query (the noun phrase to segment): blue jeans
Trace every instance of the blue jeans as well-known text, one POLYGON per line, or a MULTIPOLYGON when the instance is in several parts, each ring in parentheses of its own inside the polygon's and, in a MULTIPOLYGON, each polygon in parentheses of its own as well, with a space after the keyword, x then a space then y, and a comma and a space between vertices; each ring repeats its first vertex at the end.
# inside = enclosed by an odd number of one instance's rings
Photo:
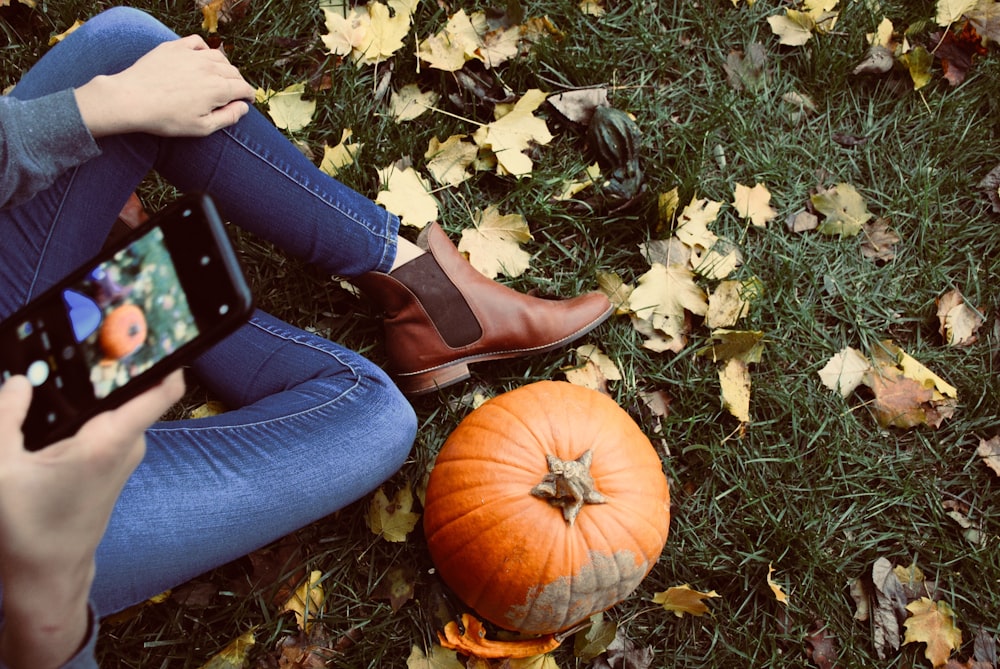
MULTIPOLYGON (((97 575, 92 594, 98 615, 113 613, 247 553, 358 500, 396 472, 407 458, 415 436, 416 420, 412 407, 381 369, 358 354, 257 311, 248 324, 197 360, 192 366, 200 381, 232 410, 214 417, 156 423, 147 433, 147 455, 124 489, 97 554, 97 575)), ((0 318, 6 316, 100 250, 122 205, 151 169, 183 191, 198 190, 211 193, 223 217, 334 275, 354 276, 370 270, 388 271, 395 254, 398 220, 369 200, 319 171, 264 117, 253 109, 237 124, 205 138, 165 138, 136 133, 100 139, 101 155, 62 176, 53 186, 20 205, 0 210, 0 318)), ((134 9, 116 8, 97 15, 46 54, 19 82, 10 95, 24 100, 85 83, 95 75, 117 73, 159 43, 178 36, 147 15, 134 9)))

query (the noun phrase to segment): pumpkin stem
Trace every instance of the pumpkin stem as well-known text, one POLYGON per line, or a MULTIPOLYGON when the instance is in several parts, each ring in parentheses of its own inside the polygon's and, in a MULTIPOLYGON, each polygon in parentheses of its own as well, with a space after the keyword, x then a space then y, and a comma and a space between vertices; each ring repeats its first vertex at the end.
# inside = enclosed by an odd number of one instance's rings
POLYGON ((545 455, 549 471, 538 485, 531 490, 531 494, 544 500, 554 506, 562 508, 564 519, 569 525, 573 524, 581 508, 586 504, 601 504, 607 502, 607 498, 596 490, 595 483, 590 473, 590 468, 593 456, 592 451, 588 449, 576 461, 563 460, 553 455, 545 455))

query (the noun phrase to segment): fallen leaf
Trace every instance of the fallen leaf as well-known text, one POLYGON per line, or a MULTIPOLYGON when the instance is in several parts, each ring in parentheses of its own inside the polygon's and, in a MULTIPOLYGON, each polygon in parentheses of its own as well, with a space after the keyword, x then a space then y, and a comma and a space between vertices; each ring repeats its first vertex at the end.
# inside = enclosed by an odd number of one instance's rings
POLYGON ((734 199, 732 204, 740 216, 749 220, 755 227, 765 227, 768 222, 777 216, 777 212, 770 206, 771 194, 763 183, 758 183, 752 188, 737 183, 735 187, 734 199))
POLYGON ((978 34, 982 36, 984 40, 988 40, 994 43, 1000 43, 1000 3, 996 2, 979 2, 977 6, 967 11, 965 14, 968 20, 973 26, 978 34))
POLYGON ((786 227, 792 232, 798 233, 816 229, 819 225, 819 220, 817 216, 805 210, 802 210, 789 215, 786 221, 786 227))
POLYGON ((948 26, 957 21, 968 11, 977 5, 980 0, 938 0, 936 8, 936 20, 938 25, 943 26, 948 26))
POLYGON ((995 436, 987 440, 981 438, 977 449, 977 453, 983 460, 986 465, 998 476, 1000 476, 1000 436, 995 436))
POLYGON ((373 495, 366 518, 366 523, 373 534, 380 536, 387 541, 396 543, 406 541, 407 536, 415 527, 421 515, 412 511, 413 503, 413 494, 409 485, 404 485, 397 492, 391 502, 385 493, 384 489, 380 487, 373 495))
POLYGON ((962 640, 962 633, 955 625, 955 614, 948 604, 942 601, 936 602, 928 598, 923 598, 910 604, 905 608, 913 614, 904 623, 906 630, 904 643, 926 643, 925 656, 936 667, 941 667, 947 662, 952 650, 960 647, 962 640))
POLYGON ((870 362, 865 356, 855 349, 850 347, 845 347, 831 358, 823 368, 818 372, 824 386, 839 393, 842 397, 846 398, 863 383, 872 366, 870 362))
POLYGON ((609 645, 615 640, 617 633, 617 625, 612 621, 606 621, 602 613, 597 613, 590 617, 591 624, 574 635, 574 656, 585 662, 589 662, 598 656, 607 651, 609 645))
POLYGON ((372 597, 376 599, 388 599, 393 612, 397 611, 408 601, 413 598, 415 591, 415 581, 416 575, 414 569, 410 567, 395 566, 390 569, 377 587, 372 593, 372 597))
POLYGON ((939 332, 948 346, 955 347, 969 346, 977 341, 977 333, 980 327, 986 322, 980 310, 970 307, 958 288, 954 289, 937 298, 936 303, 938 308, 937 315, 940 323, 939 332))
POLYGON ((481 28, 473 24, 473 18, 466 14, 463 8, 451 16, 442 30, 419 43, 417 53, 420 59, 430 67, 450 72, 460 71, 469 60, 473 60, 480 43, 480 30, 485 30, 485 16, 481 14, 475 15, 477 23, 481 28))
POLYGON ((888 222, 884 219, 880 218, 864 224, 862 228, 865 239, 860 248, 863 256, 872 260, 886 262, 895 258, 895 247, 901 240, 894 230, 890 228, 888 222))
POLYGON ((816 27, 816 22, 809 13, 788 9, 784 15, 772 15, 767 19, 773 33, 779 37, 779 43, 788 46, 801 46, 807 43, 813 36, 813 31, 816 27))
POLYGON ((438 203, 430 191, 430 187, 426 180, 418 174, 412 166, 405 166, 401 162, 378 171, 383 188, 376 196, 376 201, 390 211, 398 216, 403 224, 421 228, 438 219, 438 203))
POLYGON ((410 33, 411 15, 405 11, 399 11, 407 6, 399 3, 394 4, 394 12, 390 11, 390 7, 379 2, 373 1, 366 5, 353 8, 345 15, 324 7, 327 34, 321 35, 321 40, 332 54, 345 56, 350 55, 358 66, 376 64, 389 58, 402 48, 404 38, 410 33))
POLYGON ((901 584, 891 562, 884 558, 878 558, 871 568, 871 580, 875 590, 873 594, 873 604, 871 608, 874 643, 879 659, 886 659, 890 653, 897 651, 902 644, 901 629, 902 621, 906 619, 906 597, 901 584))
POLYGON ((1000 213, 1000 164, 992 169, 977 185, 977 186, 984 191, 992 206, 993 213, 1000 213))
POLYGON ((749 363, 760 362, 763 350, 763 331, 739 331, 723 329, 718 329, 711 333, 711 343, 699 349, 696 353, 706 357, 711 356, 714 362, 722 362, 734 359, 749 363))
POLYGON ((932 76, 931 70, 934 58, 932 53, 922 46, 918 45, 911 50, 900 57, 900 61, 907 67, 913 82, 914 90, 918 90, 930 83, 932 76))
POLYGON ((277 92, 268 91, 265 96, 268 114, 272 119, 277 127, 295 133, 307 126, 311 121, 316 108, 316 100, 304 100, 305 83, 297 83, 277 92))
POLYGON ((476 159, 478 152, 477 146, 470 142, 464 141, 467 135, 452 135, 442 142, 435 136, 431 138, 428 148, 424 156, 428 161, 426 166, 428 171, 438 184, 450 186, 456 186, 472 176, 468 169, 476 159))
POLYGON ((688 583, 680 586, 673 586, 664 591, 655 593, 652 599, 653 602, 662 605, 664 609, 673 613, 679 618, 686 614, 700 617, 710 610, 703 600, 720 597, 718 593, 714 590, 707 592, 700 592, 692 589, 688 583))
POLYGON ((763 293, 763 285, 759 279, 755 277, 744 280, 725 280, 720 282, 708 298, 708 307, 705 317, 705 325, 711 329, 726 328, 732 327, 749 312, 751 304, 760 298, 763 293))
POLYGON ((622 375, 615 362, 595 345, 589 344, 575 349, 577 366, 565 371, 566 380, 573 384, 589 388, 608 395, 607 381, 618 381, 622 379, 622 375))
POLYGON ((834 669, 837 665, 837 648, 834 637, 824 623, 817 621, 806 637, 807 648, 806 653, 810 660, 820 669, 834 669))
POLYGON ((75 31, 84 24, 84 21, 78 19, 68 28, 64 31, 56 35, 53 35, 49 40, 48 45, 52 46, 60 42, 75 31))
POLYGON ((883 44, 872 44, 865 58, 852 71, 853 74, 884 74, 892 70, 895 65, 896 60, 893 51, 883 44))
POLYGON ((473 139, 481 148, 490 149, 497 158, 497 173, 521 177, 530 173, 534 162, 526 153, 532 146, 549 144, 553 138, 543 119, 533 116, 533 112, 546 100, 546 93, 537 89, 531 89, 520 98, 509 112, 491 123, 478 129, 473 135, 473 139))
POLYGON ((496 205, 490 205, 485 210, 477 211, 474 216, 474 227, 463 230, 458 247, 459 251, 465 254, 472 265, 485 276, 491 279, 501 274, 511 277, 520 276, 529 266, 530 254, 520 248, 520 243, 529 242, 532 238, 527 222, 521 214, 500 214, 496 205))
POLYGON ((719 371, 720 386, 723 406, 736 418, 743 424, 750 423, 750 411, 751 381, 748 363, 738 358, 731 358, 719 371))
POLYGON ((417 84, 407 84, 398 90, 392 92, 389 103, 390 115, 397 124, 416 119, 429 109, 435 106, 439 98, 439 94, 435 91, 422 91, 417 84))
POLYGON ((755 42, 750 44, 745 50, 734 49, 729 52, 724 68, 727 74, 730 85, 737 90, 759 91, 768 81, 768 57, 767 52, 763 45, 755 42))
POLYGON ((857 235, 861 230, 863 225, 873 216, 868 210, 864 199, 852 185, 845 183, 840 183, 830 189, 821 191, 810 198, 814 207, 825 217, 818 229, 820 233, 830 235, 838 235, 845 237, 857 235))
POLYGON ((548 96, 547 101, 558 111, 570 121, 583 125, 588 125, 597 107, 610 106, 607 88, 603 86, 565 91, 548 96))
POLYGON ((695 283, 693 273, 685 267, 675 265, 665 266, 655 262, 649 270, 640 277, 628 300, 629 309, 636 319, 647 322, 652 331, 662 335, 668 350, 679 351, 686 345, 686 310, 703 317, 708 307, 704 291, 695 283))
POLYGON ((772 591, 776 599, 781 603, 787 605, 788 603, 788 597, 780 585, 773 581, 771 576, 774 571, 773 565, 769 564, 767 579, 767 584, 772 591))
POLYGON ((319 569, 310 572, 308 580, 298 587, 281 608, 281 612, 292 612, 300 629, 308 633, 322 608, 325 597, 324 590, 321 583, 323 574, 319 569))
POLYGON ((324 153, 320 165, 320 170, 331 176, 336 176, 340 170, 354 163, 355 159, 364 144, 348 142, 354 132, 346 127, 342 132, 341 141, 335 147, 324 146, 324 153))
POLYGON ((465 664, 459 661, 456 650, 446 649, 439 645, 432 646, 430 655, 425 654, 415 643, 412 647, 406 663, 407 669, 466 669, 465 664))
POLYGON ((598 271, 597 276, 597 282, 600 289, 609 299, 614 307, 616 315, 624 315, 629 313, 628 303, 633 287, 627 283, 617 274, 612 272, 598 271))
POLYGON ((247 666, 249 653, 255 643, 254 630, 252 629, 234 639, 225 647, 203 665, 199 669, 243 669, 247 666))

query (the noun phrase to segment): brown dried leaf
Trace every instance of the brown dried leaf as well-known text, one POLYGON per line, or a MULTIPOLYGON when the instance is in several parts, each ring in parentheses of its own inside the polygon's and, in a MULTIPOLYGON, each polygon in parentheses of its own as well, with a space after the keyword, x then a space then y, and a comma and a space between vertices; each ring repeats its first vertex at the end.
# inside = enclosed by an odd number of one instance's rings
POLYGON ((810 660, 820 669, 834 669, 837 665, 837 651, 836 638, 831 635, 822 621, 817 621, 806 638, 807 647, 806 652, 810 660))
POLYGON ((939 331, 948 346, 957 347, 969 346, 977 341, 977 332, 985 321, 980 310, 970 307, 958 289, 954 289, 939 297, 936 301, 938 309, 937 313, 940 323, 939 331))
POLYGON ((901 240, 897 233, 891 228, 885 219, 879 218, 864 225, 862 229, 865 239, 861 246, 861 251, 863 256, 872 260, 885 262, 895 258, 895 247, 901 240))
POLYGON ((372 593, 372 597, 376 599, 388 599, 393 612, 397 611, 414 596, 416 574, 413 568, 396 566, 390 569, 377 588, 372 593))
POLYGON ((1000 436, 995 436, 987 440, 981 439, 976 453, 981 457, 986 465, 993 470, 996 475, 1000 477, 1000 436))

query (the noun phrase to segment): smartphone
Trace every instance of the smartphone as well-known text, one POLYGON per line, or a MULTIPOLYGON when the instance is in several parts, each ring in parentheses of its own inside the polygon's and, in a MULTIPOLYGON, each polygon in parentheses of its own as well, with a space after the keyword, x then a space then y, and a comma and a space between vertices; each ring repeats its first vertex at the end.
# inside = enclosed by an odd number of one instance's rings
POLYGON ((182 197, 132 232, 120 244, 96 257, 0 324, 0 379, 17 374, 25 375, 35 389, 23 430, 26 448, 36 450, 75 433, 86 420, 143 392, 247 321, 252 310, 251 294, 221 220, 209 196, 196 194, 182 197))

